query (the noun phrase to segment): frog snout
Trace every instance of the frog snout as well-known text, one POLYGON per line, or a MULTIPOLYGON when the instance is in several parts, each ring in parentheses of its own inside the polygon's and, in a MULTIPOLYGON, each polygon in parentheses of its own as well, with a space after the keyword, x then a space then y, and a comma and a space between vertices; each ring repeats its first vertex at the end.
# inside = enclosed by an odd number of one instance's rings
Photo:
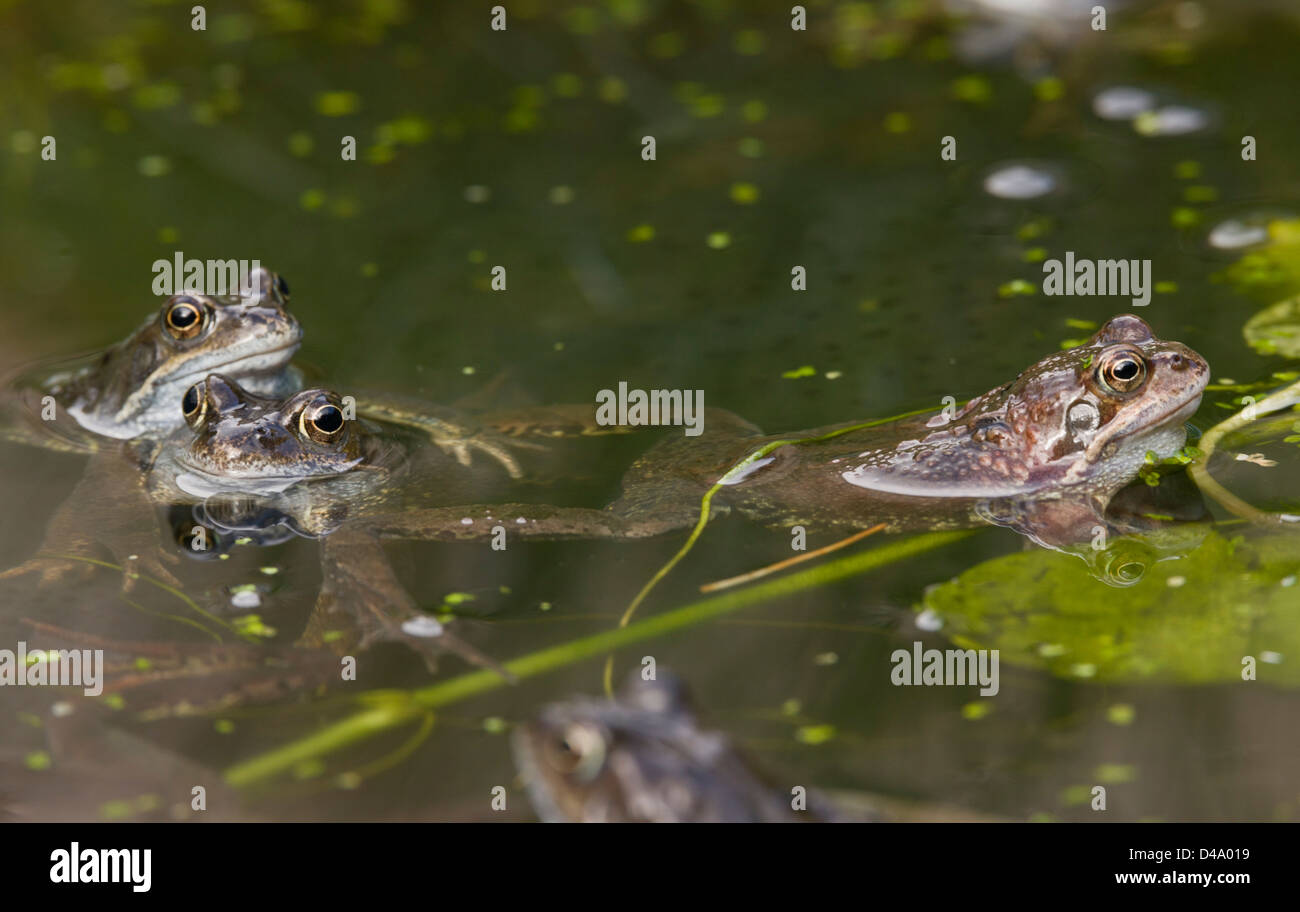
POLYGON ((1182 373, 1190 370, 1200 372, 1208 371, 1208 364, 1198 355, 1189 349, 1181 347, 1164 353, 1157 358, 1158 363, 1174 372, 1182 373))

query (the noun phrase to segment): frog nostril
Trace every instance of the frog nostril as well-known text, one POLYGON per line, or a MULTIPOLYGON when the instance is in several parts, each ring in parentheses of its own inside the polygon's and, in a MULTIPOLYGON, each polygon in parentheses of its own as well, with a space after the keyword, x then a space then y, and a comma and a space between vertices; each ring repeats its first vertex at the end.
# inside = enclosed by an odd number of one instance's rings
POLYGON ((1182 371, 1187 369, 1189 365, 1188 360, 1174 352, 1169 359, 1169 365, 1172 370, 1177 371, 1182 371))

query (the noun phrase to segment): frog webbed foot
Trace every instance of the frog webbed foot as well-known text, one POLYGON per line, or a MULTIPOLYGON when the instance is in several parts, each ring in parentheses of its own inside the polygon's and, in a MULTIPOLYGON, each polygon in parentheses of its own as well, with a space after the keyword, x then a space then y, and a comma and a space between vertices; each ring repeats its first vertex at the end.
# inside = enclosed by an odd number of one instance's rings
POLYGON ((464 423, 458 418, 444 418, 427 410, 421 411, 396 408, 382 402, 364 402, 360 411, 366 417, 388 422, 416 431, 467 468, 472 466, 475 451, 490 457, 498 462, 513 479, 521 478, 524 473, 511 449, 544 449, 540 444, 513 440, 493 428, 464 423))
POLYGON ((18 565, 0 573, 0 580, 12 580, 34 576, 37 587, 78 584, 86 581, 102 569, 120 569, 123 593, 130 593, 141 576, 148 577, 167 585, 179 588, 182 584, 163 564, 164 559, 175 564, 176 558, 153 550, 141 554, 114 555, 116 563, 78 554, 38 554, 18 565))
POLYGON ((42 587, 60 584, 81 582, 94 574, 96 568, 94 564, 72 557, 36 555, 18 565, 0 573, 0 580, 16 580, 24 578, 34 578, 37 586, 42 587))
POLYGON ((431 616, 419 612, 399 623, 383 624, 375 626, 363 635, 358 648, 364 649, 379 642, 400 642, 407 646, 424 660, 426 666, 431 673, 436 672, 438 656, 451 653, 476 666, 492 669, 509 682, 515 683, 517 679, 499 663, 446 629, 446 625, 431 616))
POLYGON ((493 669, 508 680, 515 680, 501 665, 448 630, 442 622, 420 611, 396 577, 377 538, 365 531, 344 527, 328 537, 322 542, 322 585, 315 609, 299 645, 326 645, 339 654, 352 649, 362 650, 381 642, 401 642, 421 656, 430 671, 437 671, 437 658, 449 652, 474 665, 493 669))
POLYGON ((509 441, 482 434, 471 434, 460 436, 443 436, 430 432, 430 439, 444 452, 454 457, 461 466, 472 467, 474 451, 478 451, 494 459, 504 468, 511 478, 518 479, 523 477, 523 471, 510 448, 543 449, 542 445, 518 441, 509 441))

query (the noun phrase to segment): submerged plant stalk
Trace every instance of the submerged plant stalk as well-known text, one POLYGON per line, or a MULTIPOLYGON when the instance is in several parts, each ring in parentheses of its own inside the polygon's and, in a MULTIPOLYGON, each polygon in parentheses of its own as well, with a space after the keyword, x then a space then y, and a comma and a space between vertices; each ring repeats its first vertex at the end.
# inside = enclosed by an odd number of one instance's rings
MULTIPOLYGON (((968 530, 929 533, 897 541, 769 582, 697 601, 632 624, 527 654, 504 665, 520 680, 564 667, 626 645, 681 630, 758 603, 829 584, 951 544, 974 533, 968 530)), ((494 670, 480 670, 413 691, 386 692, 380 700, 377 696, 370 707, 306 737, 228 768, 224 774, 225 781, 235 787, 246 787, 262 782, 299 764, 406 723, 430 711, 505 686, 505 680, 494 670)))

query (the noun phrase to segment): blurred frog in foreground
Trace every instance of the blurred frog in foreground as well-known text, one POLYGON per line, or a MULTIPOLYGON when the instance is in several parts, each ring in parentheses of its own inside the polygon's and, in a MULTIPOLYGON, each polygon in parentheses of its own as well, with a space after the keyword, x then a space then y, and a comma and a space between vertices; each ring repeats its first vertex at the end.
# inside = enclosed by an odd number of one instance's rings
POLYGON ((937 803, 915 802, 872 793, 817 790, 800 781, 781 785, 756 770, 728 735, 700 723, 682 680, 660 668, 656 680, 644 680, 639 669, 632 672, 615 700, 578 697, 544 707, 534 721, 518 725, 512 735, 512 752, 534 809, 543 822, 694 822, 991 822, 998 818, 983 813, 937 803))
POLYGON ((630 679, 616 701, 581 697, 545 707, 536 721, 517 727, 512 740, 516 760, 535 810, 544 822, 816 822, 835 818, 818 794, 804 792, 806 809, 796 810, 799 799, 761 779, 724 733, 702 727, 688 703, 683 683, 662 671, 656 680, 643 680, 638 670, 630 679))

